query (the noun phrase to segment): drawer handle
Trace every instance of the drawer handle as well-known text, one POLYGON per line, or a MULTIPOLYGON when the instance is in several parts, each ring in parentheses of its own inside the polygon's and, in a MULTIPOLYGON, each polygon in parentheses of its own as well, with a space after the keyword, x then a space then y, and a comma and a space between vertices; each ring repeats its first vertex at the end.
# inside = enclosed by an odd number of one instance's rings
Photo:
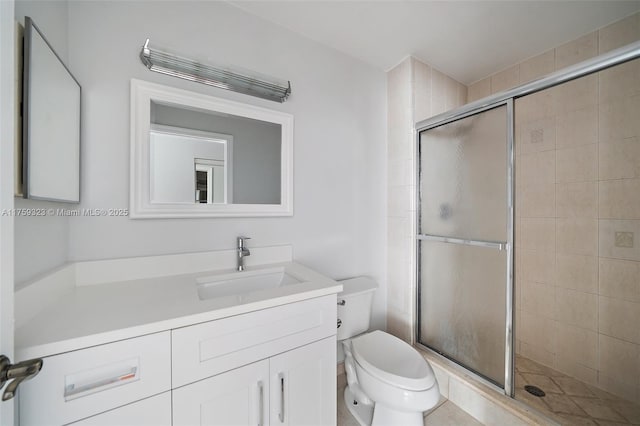
POLYGON ((278 376, 280 384, 280 406, 279 419, 281 423, 285 423, 285 380, 284 373, 280 373, 278 376))
POLYGON ((264 394, 263 385, 262 381, 258 382, 259 404, 259 421, 258 426, 264 426, 264 394))
POLYGON ((94 381, 80 385, 73 383, 66 386, 64 396, 66 401, 72 400, 77 398, 103 390, 139 380, 138 367, 134 366, 123 372, 121 372, 109 377, 98 379, 94 381))

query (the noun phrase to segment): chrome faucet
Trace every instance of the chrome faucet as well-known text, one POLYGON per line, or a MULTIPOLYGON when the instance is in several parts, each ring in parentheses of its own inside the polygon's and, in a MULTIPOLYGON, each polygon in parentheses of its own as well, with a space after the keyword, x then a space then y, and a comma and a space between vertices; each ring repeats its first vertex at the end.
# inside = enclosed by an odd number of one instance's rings
POLYGON ((248 237, 241 236, 237 238, 237 254, 238 252, 237 261, 237 271, 244 271, 244 257, 251 255, 250 250, 247 249, 245 244, 247 240, 251 239, 248 237))

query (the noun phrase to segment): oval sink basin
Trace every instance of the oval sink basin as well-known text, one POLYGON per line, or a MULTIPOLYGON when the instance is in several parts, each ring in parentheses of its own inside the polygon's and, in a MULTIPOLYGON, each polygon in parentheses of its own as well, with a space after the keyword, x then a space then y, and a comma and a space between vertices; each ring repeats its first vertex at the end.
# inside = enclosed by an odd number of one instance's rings
POLYGON ((214 275, 196 279, 198 287, 198 295, 200 300, 204 300, 221 297, 250 293, 303 282, 286 271, 284 266, 266 269, 254 270, 214 275))

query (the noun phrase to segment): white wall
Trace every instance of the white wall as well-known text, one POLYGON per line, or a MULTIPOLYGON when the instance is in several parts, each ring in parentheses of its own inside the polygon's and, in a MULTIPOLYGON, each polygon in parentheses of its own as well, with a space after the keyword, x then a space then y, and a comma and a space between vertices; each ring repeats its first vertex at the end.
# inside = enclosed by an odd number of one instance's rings
POLYGON ((292 243, 296 260, 334 278, 343 278, 364 274, 372 276, 382 285, 375 301, 374 326, 384 327, 386 302, 386 226, 385 217, 386 195, 386 74, 342 54, 220 2, 159 1, 155 2, 78 2, 69 3, 69 55, 72 69, 83 87, 82 208, 119 208, 128 206, 129 174, 129 80, 135 78, 152 81, 292 113, 295 117, 294 151, 295 207, 294 216, 288 218, 133 220, 117 217, 93 218, 74 217, 70 222, 70 260, 109 258, 232 248, 237 234, 252 236, 251 246, 292 243), (152 45, 170 49, 188 57, 235 65, 292 80, 293 94, 288 102, 279 104, 149 72, 137 59, 140 47, 148 36, 152 45))
MULTIPOLYGON (((32 217, 23 216, 15 218, 15 280, 18 284, 66 262, 68 255, 69 233, 69 218, 50 216, 44 217, 32 217)), ((67 20, 67 1, 45 1, 17 0, 15 4, 15 20, 24 25, 24 16, 30 16, 64 62, 68 64, 67 20)), ((45 202, 15 198, 15 207, 24 209, 75 208, 72 204, 45 202)))

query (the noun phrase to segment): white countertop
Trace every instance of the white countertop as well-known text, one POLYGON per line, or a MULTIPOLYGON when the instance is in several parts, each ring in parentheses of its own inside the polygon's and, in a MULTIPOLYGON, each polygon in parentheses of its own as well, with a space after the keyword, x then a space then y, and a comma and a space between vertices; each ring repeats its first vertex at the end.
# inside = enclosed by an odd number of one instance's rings
POLYGON ((302 265, 292 262, 247 267, 247 271, 284 266, 287 273, 298 278, 303 282, 248 293, 205 300, 199 300, 196 279, 214 274, 225 273, 233 270, 213 270, 169 276, 153 277, 91 285, 74 286, 56 301, 19 325, 16 330, 16 359, 25 359, 48 356, 92 346, 190 325, 340 292, 343 288, 339 283, 302 265))

